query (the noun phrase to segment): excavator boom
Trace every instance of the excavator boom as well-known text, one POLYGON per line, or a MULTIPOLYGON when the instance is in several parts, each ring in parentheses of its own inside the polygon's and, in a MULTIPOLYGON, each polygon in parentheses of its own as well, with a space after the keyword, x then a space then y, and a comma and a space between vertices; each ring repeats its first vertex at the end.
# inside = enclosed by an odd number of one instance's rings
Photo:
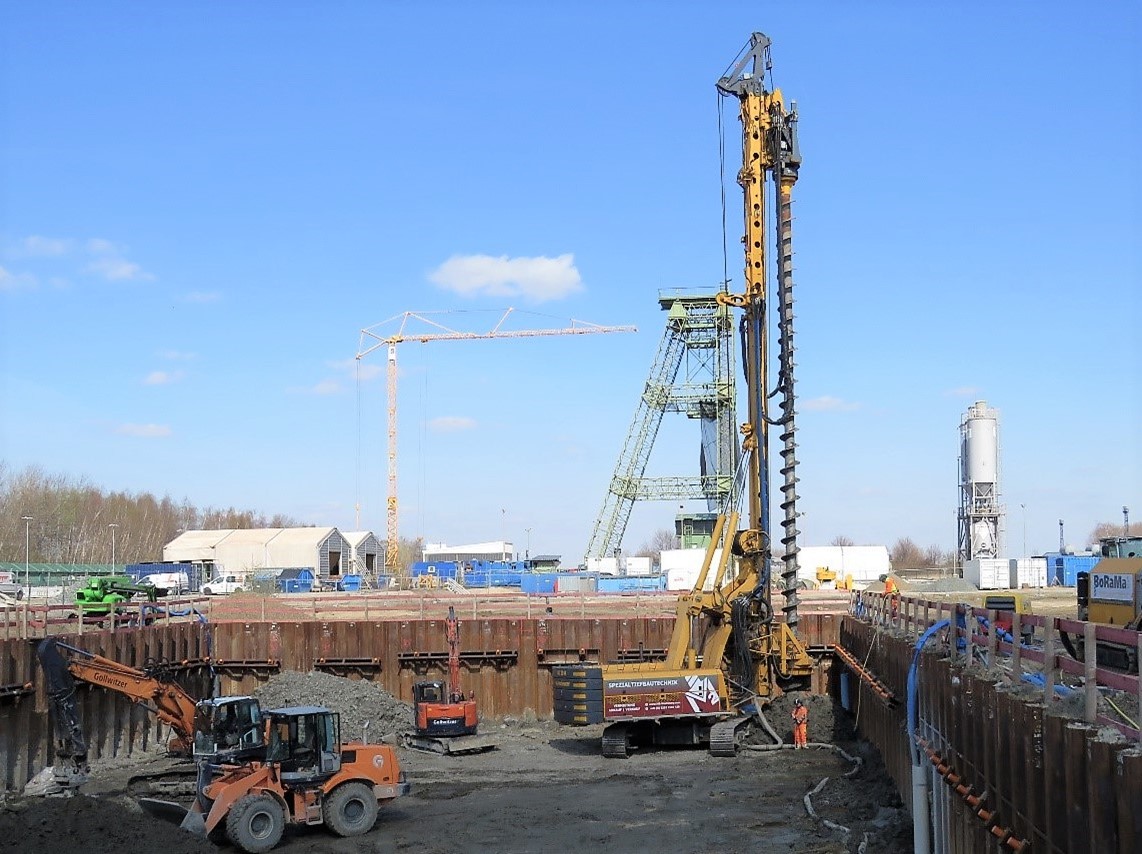
POLYGON ((74 679, 103 687, 124 695, 154 713, 159 721, 171 727, 176 738, 171 746, 172 753, 189 756, 193 753, 196 700, 174 681, 171 673, 164 673, 161 664, 141 670, 50 638, 42 642, 38 652, 44 672, 64 666, 74 679), (60 652, 61 648, 70 654, 66 659, 60 652))

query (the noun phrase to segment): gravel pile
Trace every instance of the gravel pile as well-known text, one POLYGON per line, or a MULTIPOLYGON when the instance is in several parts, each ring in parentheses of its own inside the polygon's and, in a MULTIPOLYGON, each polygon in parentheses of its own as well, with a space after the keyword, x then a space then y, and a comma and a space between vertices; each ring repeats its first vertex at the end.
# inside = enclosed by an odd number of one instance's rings
POLYGON ((365 723, 369 721, 368 738, 370 742, 380 741, 383 736, 404 732, 412 726, 414 718, 411 706, 394 697, 377 684, 363 680, 353 680, 317 671, 306 673, 287 671, 275 675, 254 692, 263 709, 270 709, 303 705, 323 706, 341 714, 341 738, 346 741, 362 739, 365 723))

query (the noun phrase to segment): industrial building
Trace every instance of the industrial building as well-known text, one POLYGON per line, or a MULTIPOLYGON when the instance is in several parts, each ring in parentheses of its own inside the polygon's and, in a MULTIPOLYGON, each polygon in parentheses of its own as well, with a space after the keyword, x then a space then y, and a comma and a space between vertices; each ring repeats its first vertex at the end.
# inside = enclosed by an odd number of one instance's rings
POLYGON ((441 543, 427 543, 423 549, 422 556, 423 561, 430 563, 444 561, 496 561, 511 560, 513 555, 514 547, 512 543, 505 541, 493 541, 480 543, 452 546, 441 543))
MULTIPOLYGON (((311 569, 318 583, 335 583, 344 575, 352 574, 347 539, 335 527, 305 527, 301 528, 228 529, 184 532, 163 547, 163 562, 190 563, 202 567, 203 578, 221 572, 244 576, 277 575, 277 569, 302 567, 311 569)), ((363 546, 370 537, 375 544, 376 538, 370 534, 359 539, 363 546)), ((373 560, 378 551, 374 547, 373 560)))

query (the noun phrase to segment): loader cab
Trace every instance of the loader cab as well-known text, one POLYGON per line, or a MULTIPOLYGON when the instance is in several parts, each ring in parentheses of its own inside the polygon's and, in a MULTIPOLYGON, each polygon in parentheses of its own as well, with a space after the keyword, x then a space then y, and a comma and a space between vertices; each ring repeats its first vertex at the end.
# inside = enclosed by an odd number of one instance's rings
POLYGON ((260 754, 264 749, 261 711, 258 701, 254 697, 240 696, 203 700, 196 704, 195 715, 194 756, 218 762, 228 761, 260 754))
POLYGON ((323 707, 305 706, 277 709, 264 713, 266 732, 266 763, 279 765, 282 782, 296 782, 327 778, 341 769, 339 715, 323 707))

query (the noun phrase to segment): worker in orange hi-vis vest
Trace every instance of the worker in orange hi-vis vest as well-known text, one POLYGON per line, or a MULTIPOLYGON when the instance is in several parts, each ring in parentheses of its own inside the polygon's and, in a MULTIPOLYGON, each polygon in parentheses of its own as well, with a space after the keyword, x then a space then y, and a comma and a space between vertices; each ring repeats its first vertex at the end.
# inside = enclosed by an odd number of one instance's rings
POLYGON ((794 707, 791 714, 793 722, 794 749, 800 749, 807 747, 808 742, 807 738, 808 710, 804 705, 801 699, 796 699, 794 703, 794 707))

